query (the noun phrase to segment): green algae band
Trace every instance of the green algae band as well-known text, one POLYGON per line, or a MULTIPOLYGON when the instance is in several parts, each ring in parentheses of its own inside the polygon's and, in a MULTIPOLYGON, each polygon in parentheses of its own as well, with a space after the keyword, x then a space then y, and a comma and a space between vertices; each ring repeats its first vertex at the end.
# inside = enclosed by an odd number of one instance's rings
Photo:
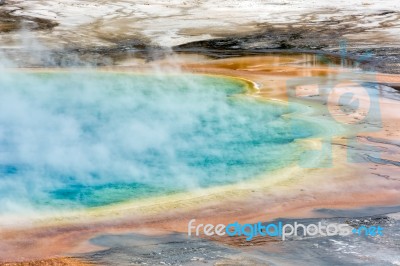
POLYGON ((3 74, 0 79, 0 213, 5 213, 52 208, 65 209, 100 206, 123 201, 190 190, 194 188, 215 186, 241 181, 290 164, 299 159, 299 149, 293 140, 309 137, 315 134, 314 126, 304 121, 290 121, 282 115, 295 111, 282 104, 277 104, 245 95, 245 86, 243 82, 227 78, 193 75, 172 75, 166 76, 105 73, 14 73, 3 74), (296 130, 289 124, 296 123, 296 130))

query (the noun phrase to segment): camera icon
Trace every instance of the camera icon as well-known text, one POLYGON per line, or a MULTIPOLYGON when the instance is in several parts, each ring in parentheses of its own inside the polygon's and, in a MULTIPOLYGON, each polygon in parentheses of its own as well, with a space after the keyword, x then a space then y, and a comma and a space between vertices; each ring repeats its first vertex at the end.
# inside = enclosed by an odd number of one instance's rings
MULTIPOLYGON (((300 159, 300 166, 306 168, 326 168, 332 166, 332 145, 334 145, 333 139, 341 138, 345 138, 347 141, 346 149, 347 153, 347 161, 353 163, 364 162, 372 152, 375 158, 379 158, 379 150, 372 146, 360 142, 358 136, 363 133, 380 131, 382 127, 381 115, 379 103, 379 85, 369 76, 368 82, 357 80, 357 73, 343 71, 343 73, 336 73, 333 75, 322 77, 304 77, 289 79, 286 83, 287 94, 290 109, 296 109, 296 106, 309 106, 313 105, 313 117, 307 119, 312 123, 317 125, 323 132, 315 136, 314 143, 319 143, 311 149, 306 150, 300 159)), ((295 122, 291 128, 294 135, 296 131, 295 122)))

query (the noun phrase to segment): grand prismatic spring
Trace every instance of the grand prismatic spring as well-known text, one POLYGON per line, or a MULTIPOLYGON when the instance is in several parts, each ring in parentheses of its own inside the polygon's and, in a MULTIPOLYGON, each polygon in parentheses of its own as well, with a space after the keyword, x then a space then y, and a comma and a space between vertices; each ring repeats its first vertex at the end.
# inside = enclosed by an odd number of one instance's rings
POLYGON ((281 103, 256 99, 245 95, 248 85, 243 81, 214 76, 190 75, 148 75, 88 72, 90 73, 10 73, 1 81, 2 115, 1 122, 3 129, 2 135, 1 192, 2 213, 19 212, 23 214, 42 209, 65 209, 100 206, 135 199, 167 194, 197 188, 233 183, 254 177, 266 171, 291 165, 299 154, 300 147, 294 140, 318 135, 318 127, 310 122, 284 117, 292 112, 301 111, 301 107, 293 108, 281 103))
POLYGON ((400 265, 400 178, 400 106, 399 5, 388 1, 322 1, 311 4, 299 0, 279 1, 129 1, 6 1, 0 1, 0 265, 330 265, 400 265))

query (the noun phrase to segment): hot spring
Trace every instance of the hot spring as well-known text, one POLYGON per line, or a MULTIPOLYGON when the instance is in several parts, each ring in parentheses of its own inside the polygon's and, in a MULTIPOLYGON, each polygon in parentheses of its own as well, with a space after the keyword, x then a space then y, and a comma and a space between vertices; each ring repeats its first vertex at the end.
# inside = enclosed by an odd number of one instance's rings
POLYGON ((228 78, 187 74, 171 75, 132 74, 101 72, 59 73, 31 73, 13 72, 0 76, 0 214, 28 210, 69 209, 101 206, 114 203, 239 182, 294 163, 302 153, 295 140, 318 135, 318 127, 307 120, 287 118, 287 114, 301 111, 283 104, 247 95, 247 84, 242 81, 228 78))

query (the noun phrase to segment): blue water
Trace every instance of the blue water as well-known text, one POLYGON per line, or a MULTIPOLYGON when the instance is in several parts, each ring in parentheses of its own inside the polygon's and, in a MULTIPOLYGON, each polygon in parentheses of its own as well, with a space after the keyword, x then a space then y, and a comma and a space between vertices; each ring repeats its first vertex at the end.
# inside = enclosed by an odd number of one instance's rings
POLYGON ((131 199, 163 195, 198 188, 232 183, 251 178, 271 170, 284 167, 297 161, 302 152, 293 140, 310 137, 318 133, 318 128, 309 122, 284 118, 286 114, 299 111, 281 104, 276 104, 244 95, 245 84, 236 80, 218 77, 191 75, 172 75, 168 76, 103 73, 8 73, 0 77, 0 214, 22 209, 94 207, 131 199))

